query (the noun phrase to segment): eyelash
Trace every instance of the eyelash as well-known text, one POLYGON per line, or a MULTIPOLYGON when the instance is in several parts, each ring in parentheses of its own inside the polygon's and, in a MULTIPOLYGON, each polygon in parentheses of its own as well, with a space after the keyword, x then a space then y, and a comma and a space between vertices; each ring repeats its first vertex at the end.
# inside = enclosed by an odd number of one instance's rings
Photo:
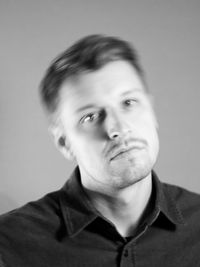
POLYGON ((136 99, 127 99, 122 103, 126 106, 131 106, 138 102, 138 100, 136 99), (129 101, 129 105, 128 103, 129 101), (131 103, 131 104, 130 105, 130 103, 131 103))
POLYGON ((80 123, 83 123, 81 124, 89 122, 91 123, 97 120, 101 117, 102 117, 102 112, 93 112, 95 113, 90 113, 81 118, 80 123))

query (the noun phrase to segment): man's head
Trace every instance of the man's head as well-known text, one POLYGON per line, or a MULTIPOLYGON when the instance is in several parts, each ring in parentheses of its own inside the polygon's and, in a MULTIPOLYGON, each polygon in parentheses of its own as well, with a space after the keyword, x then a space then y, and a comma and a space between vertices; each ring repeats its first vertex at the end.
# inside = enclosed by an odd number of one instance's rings
POLYGON ((92 72, 97 70, 101 68, 108 63, 119 60, 125 60, 129 62, 134 68, 137 72, 141 79, 144 81, 144 74, 142 69, 139 63, 137 55, 135 50, 125 41, 118 38, 100 35, 91 35, 81 39, 72 46, 59 55, 52 63, 48 69, 45 76, 42 81, 41 86, 41 94, 42 100, 46 108, 49 113, 53 113, 57 108, 59 101, 59 93, 62 86, 65 81, 73 77, 76 77, 80 74, 88 72, 92 72))
POLYGON ((117 38, 94 35, 84 38, 78 42, 59 56, 53 63, 48 70, 41 84, 41 93, 43 101, 49 113, 56 119, 52 125, 51 129, 58 148, 67 158, 74 157, 79 165, 84 185, 95 190, 111 188, 124 188, 146 177, 150 172, 156 160, 159 146, 156 128, 156 121, 144 80, 143 72, 139 63, 135 52, 128 43, 117 38))

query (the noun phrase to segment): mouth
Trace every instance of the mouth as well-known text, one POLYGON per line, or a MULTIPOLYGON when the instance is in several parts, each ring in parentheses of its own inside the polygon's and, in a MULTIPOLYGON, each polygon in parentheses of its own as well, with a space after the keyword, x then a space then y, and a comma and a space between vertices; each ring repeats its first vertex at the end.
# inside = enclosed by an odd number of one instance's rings
POLYGON ((111 157, 110 161, 117 159, 123 158, 126 157, 134 152, 140 151, 144 149, 144 146, 132 146, 134 147, 126 148, 122 148, 116 151, 116 153, 111 157))

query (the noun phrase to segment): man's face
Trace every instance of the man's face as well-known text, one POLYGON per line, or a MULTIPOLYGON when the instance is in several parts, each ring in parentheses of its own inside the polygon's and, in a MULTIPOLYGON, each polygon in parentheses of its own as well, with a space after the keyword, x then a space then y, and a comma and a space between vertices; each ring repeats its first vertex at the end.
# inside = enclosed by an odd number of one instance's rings
POLYGON ((90 189, 101 190, 112 188, 118 189, 127 187, 144 178, 150 173, 157 157, 159 147, 156 126, 156 121, 149 97, 139 76, 131 64, 125 61, 114 61, 106 65, 97 71, 85 73, 65 83, 61 89, 59 111, 63 134, 66 138, 66 147, 72 151, 75 157, 81 171, 82 183, 90 189))

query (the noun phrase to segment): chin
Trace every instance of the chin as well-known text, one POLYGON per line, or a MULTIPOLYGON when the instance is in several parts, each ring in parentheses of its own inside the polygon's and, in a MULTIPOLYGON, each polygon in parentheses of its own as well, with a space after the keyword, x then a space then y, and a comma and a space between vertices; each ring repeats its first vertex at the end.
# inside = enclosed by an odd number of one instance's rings
POLYGON ((112 177, 115 177, 117 183, 118 183, 125 184, 130 185, 136 183, 141 180, 147 177, 151 172, 154 164, 150 161, 147 161, 137 162, 137 165, 136 162, 126 161, 127 162, 115 164, 117 165, 112 167, 109 172, 112 177))

